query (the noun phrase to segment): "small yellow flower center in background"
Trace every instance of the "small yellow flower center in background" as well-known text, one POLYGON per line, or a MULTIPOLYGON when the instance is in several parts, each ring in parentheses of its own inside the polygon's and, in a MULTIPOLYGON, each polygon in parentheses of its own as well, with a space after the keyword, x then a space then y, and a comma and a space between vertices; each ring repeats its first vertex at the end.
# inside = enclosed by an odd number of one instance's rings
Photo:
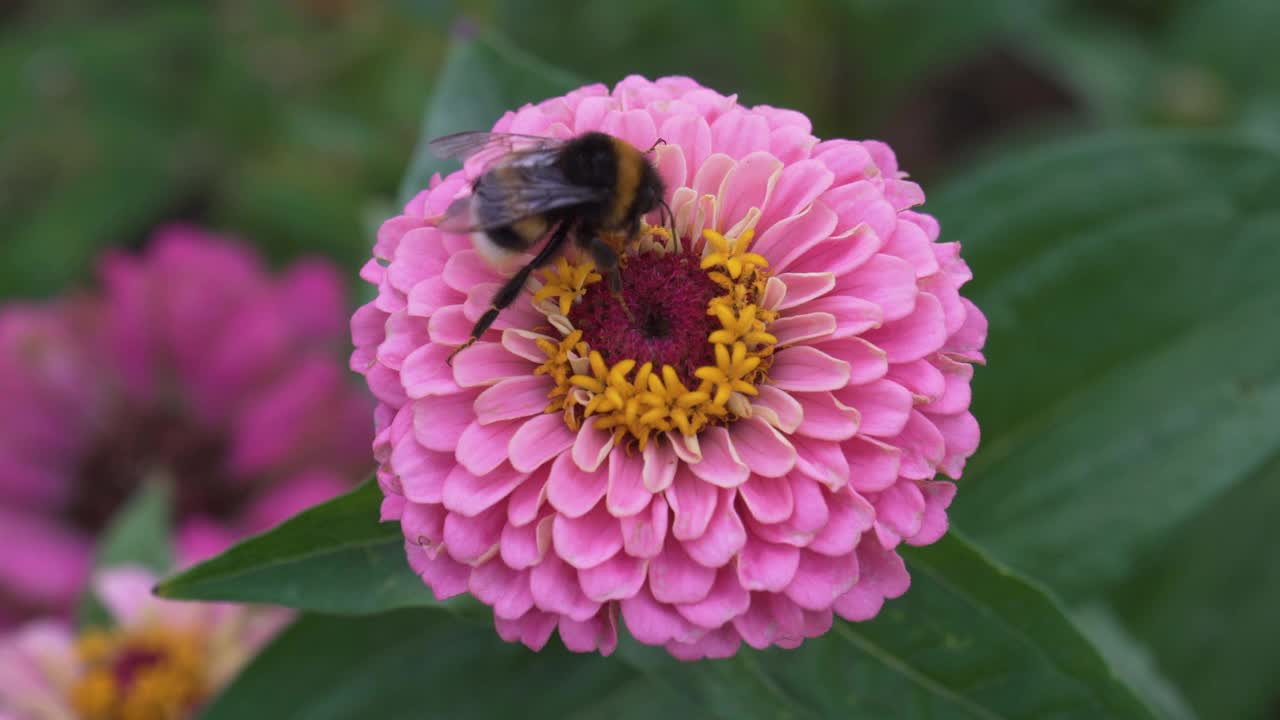
MULTIPOLYGON (((567 426, 576 431, 584 420, 594 419, 595 427, 611 432, 615 445, 631 440, 642 450, 655 434, 675 431, 690 437, 709 425, 725 423, 751 412, 747 397, 759 394, 755 386, 764 381, 778 339, 767 330, 777 313, 759 307, 766 287, 768 260, 749 250, 754 231, 748 230, 735 239, 707 229, 703 234, 708 246, 699 266, 724 293, 711 299, 701 311, 715 318, 721 326, 706 338, 713 351, 714 365, 699 366, 693 374, 698 386, 690 388, 670 364, 658 368, 637 358, 621 358, 610 365, 601 354, 587 345, 580 330, 571 330, 559 344, 544 339, 537 343, 548 359, 534 372, 549 375, 555 383, 546 412, 563 412, 567 426)), ((535 303, 554 298, 562 321, 568 319, 574 303, 601 277, 589 260, 575 265, 562 257, 555 268, 544 272, 544 286, 535 293, 535 303)), ((678 252, 679 244, 664 228, 646 226, 631 262, 643 262, 644 254, 678 252)))
POLYGON ((79 716, 87 720, 175 720, 190 717, 209 694, 205 636, 195 631, 156 627, 138 630, 88 630, 80 636, 76 647, 85 670, 71 689, 71 701, 79 716))

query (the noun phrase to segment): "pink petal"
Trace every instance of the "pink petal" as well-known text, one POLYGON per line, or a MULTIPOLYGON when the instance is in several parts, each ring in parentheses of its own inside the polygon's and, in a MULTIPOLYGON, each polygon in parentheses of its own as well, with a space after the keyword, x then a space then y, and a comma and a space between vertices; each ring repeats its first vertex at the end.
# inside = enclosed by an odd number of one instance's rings
POLYGON ((444 541, 445 547, 451 557, 458 562, 474 565, 485 560, 497 551, 505 521, 505 508, 498 506, 489 509, 474 517, 470 517, 455 513, 450 513, 446 516, 444 524, 444 541))
POLYGON ((912 265, 918 278, 926 277, 937 272, 939 267, 932 249, 932 242, 922 228, 916 224, 905 220, 897 222, 891 234, 881 236, 887 238, 882 252, 899 257, 912 265))
POLYGON ((797 451, 797 460, 796 471, 804 475, 834 491, 848 484, 850 477, 850 466, 840 443, 797 436, 792 441, 797 451))
POLYGON ((415 350, 404 359, 400 372, 400 378, 406 392, 410 398, 416 399, 434 395, 444 395, 458 392, 458 386, 454 381, 452 370, 446 362, 447 357, 451 349, 441 345, 429 344, 415 350))
POLYGON ((779 432, 762 419, 754 417, 740 419, 730 427, 730 437, 736 452, 752 473, 768 477, 780 477, 790 472, 795 464, 796 456, 794 448, 779 432))
POLYGON ((866 333, 863 337, 883 350, 891 363, 908 362, 922 358, 942 348, 947 339, 941 303, 932 294, 921 292, 917 298, 916 306, 910 315, 866 333))
POLYGON ((768 149, 769 129, 766 119, 741 108, 735 108, 725 113, 711 123, 712 145, 713 152, 724 153, 734 158, 742 158, 754 151, 768 149))
POLYGON ((953 499, 956 491, 955 484, 948 482, 922 482, 921 487, 925 500, 925 509, 919 531, 905 540, 912 545, 926 545, 934 543, 948 531, 948 519, 945 511, 953 499))
POLYGON ((812 312, 799 315, 788 315, 777 319, 769 325, 769 332, 777 338, 780 346, 797 344, 832 335, 837 327, 836 319, 832 314, 825 312, 812 312))
POLYGON ((571 448, 576 438, 566 425, 564 419, 557 413, 538 416, 525 421, 511 438, 507 447, 511 462, 514 467, 525 472, 532 472, 544 463, 571 448))
POLYGON ((488 424, 496 421, 518 419, 542 413, 548 404, 548 396, 552 383, 548 377, 531 375, 523 377, 514 377, 503 380, 481 392, 475 400, 474 413, 477 420, 482 424, 488 424))
POLYGON ((589 599, 601 603, 629 598, 639 592, 646 579, 649 564, 647 560, 622 554, 618 554, 597 566, 578 571, 578 575, 582 590, 589 599))
POLYGON ((906 261, 891 255, 876 254, 856 269, 840 278, 837 284, 838 292, 856 297, 879 306, 886 323, 908 316, 914 309, 918 293, 914 268, 906 261))
POLYGON ((684 541, 684 546, 690 557, 705 567, 718 568, 727 564, 742 548, 747 540, 745 528, 734 506, 735 491, 731 489, 721 489, 715 511, 705 532, 699 538, 684 541))
POLYGON ((971 397, 971 388, 970 384, 973 374, 973 368, 971 364, 955 362, 944 357, 939 357, 934 360, 945 379, 945 390, 941 395, 922 409, 927 413, 937 415, 948 415, 964 412, 969 408, 971 397))
POLYGON ((533 599, 528 571, 516 571, 503 564, 500 560, 494 559, 474 569, 469 578, 468 589, 477 599, 493 607, 495 617, 512 620, 520 618, 533 607, 533 599))
POLYGON ((638 593, 621 601, 620 605, 627 629, 636 640, 646 645, 662 645, 675 640, 689 637, 695 634, 689 623, 672 608, 655 600, 646 588, 642 588, 638 593))
POLYGON ((799 564, 793 580, 785 589, 786 595, 800 607, 811 610, 823 610, 831 607, 835 600, 846 593, 857 582, 859 570, 856 554, 852 553, 835 558, 801 549, 799 564))
POLYGON ((757 387, 759 395, 752 400, 751 406, 754 412, 771 424, 786 433, 793 433, 803 420, 803 409, 799 402, 790 394, 771 385, 761 385, 757 387))
POLYGON ((747 542, 738 557, 737 571, 739 581, 745 589, 780 593, 792 580, 799 563, 799 549, 790 545, 770 543, 760 538, 748 535, 747 542))
POLYGON ((455 452, 456 460, 476 475, 486 475, 508 459, 505 450, 526 421, 512 420, 482 425, 477 421, 473 421, 463 432, 459 439, 455 452))
POLYGON ((741 645, 741 636, 731 624, 706 633, 689 643, 671 642, 664 646, 673 657, 686 662, 704 659, 726 659, 734 656, 737 652, 741 645))
POLYGON ((676 610, 686 619, 698 626, 709 629, 719 628, 747 610, 751 601, 750 593, 739 583, 733 568, 725 567, 717 572, 713 585, 705 598, 698 602, 677 605, 676 610))
POLYGON ((793 396, 799 401, 803 409, 803 422, 794 431, 799 435, 822 440, 842 441, 852 437, 858 432, 860 419, 859 411, 845 402, 839 401, 828 392, 819 393, 797 393, 793 396))
POLYGON ((692 473, 708 483, 722 487, 735 487, 745 481, 750 473, 748 466, 742 462, 730 437, 728 430, 722 427, 711 427, 704 430, 699 437, 699 442, 702 452, 702 461, 687 466, 692 473))
POLYGON ((916 397, 931 401, 941 396, 946 391, 946 380, 940 370, 927 358, 906 363, 895 364, 891 367, 888 374, 889 379, 907 388, 916 397))
POLYGON ((913 481, 901 480, 888 489, 879 494, 875 502, 877 523, 887 528, 900 537, 910 537, 919 532, 922 526, 925 507, 925 498, 919 487, 913 481))
POLYGON ((391 466, 395 473, 399 476, 405 497, 414 502, 437 503, 442 500, 443 485, 448 474, 454 466, 449 455, 424 449, 412 436, 401 440, 393 449, 391 457, 391 466))
POLYGON ((444 600, 467 591, 471 567, 453 560, 447 553, 432 553, 427 549, 407 544, 406 549, 409 564, 431 590, 437 600, 444 600))
POLYGON ((633 515, 647 507, 654 495, 645 487, 643 475, 645 464, 643 458, 629 457, 624 452, 616 452, 611 454, 607 480, 607 507, 611 515, 618 517, 633 515))
POLYGON ((715 581, 716 571, 694 562, 687 554, 679 542, 666 543, 662 552, 649 563, 649 587, 655 599, 665 603, 695 603, 705 599, 715 581))
MULTIPOLYGON (((471 387, 491 385, 507 377, 521 377, 529 375, 534 367, 529 360, 513 353, 501 344, 482 341, 459 353, 455 358, 451 369, 453 381, 460 387, 471 387)), ((452 348, 442 348, 441 362, 451 352, 452 348)))
POLYGON ((520 526, 508 524, 503 528, 500 539, 500 555, 503 562, 517 570, 528 568, 541 563, 550 544, 552 517, 548 516, 541 521, 520 526))
POLYGON ((901 557, 892 551, 881 548, 876 542, 860 544, 857 553, 859 568, 859 578, 857 583, 834 603, 834 610, 844 619, 855 622, 869 620, 877 615, 885 599, 899 597, 906 592, 910 584, 910 578, 901 557))
MULTIPOLYGON (((778 221, 757 237, 751 249, 770 261, 770 270, 775 273, 786 273, 789 266, 815 246, 829 238, 837 223, 836 214, 819 202, 802 213, 778 221)), ((827 272, 818 268, 815 273, 827 272)))
POLYGON ((623 537, 618 520, 609 515, 603 506, 598 505, 590 513, 578 518, 571 518, 561 515, 556 516, 553 526, 553 543, 557 554, 572 566, 581 569, 593 567, 614 556, 623 547, 623 537))
POLYGON ((836 285, 836 277, 830 272, 818 272, 816 273, 781 273, 774 276, 771 280, 779 282, 785 290, 782 300, 773 309, 780 311, 793 308, 825 295, 836 285))
POLYGON ((906 425, 913 407, 913 397, 905 387, 886 379, 882 379, 866 384, 847 387, 836 393, 837 398, 844 404, 856 408, 861 415, 860 434, 876 437, 893 437, 901 433, 906 425))
POLYGON ((507 642, 520 642, 535 652, 541 650, 545 646, 556 626, 559 619, 557 615, 531 610, 522 617, 515 620, 495 617, 495 628, 501 638, 507 642))
POLYGON ((666 502, 662 495, 655 495, 648 511, 624 517, 619 520, 621 532, 624 539, 626 554, 639 558, 652 558, 660 552, 666 538, 668 528, 670 511, 666 502))
POLYGON ((476 393, 469 391, 465 391, 412 402, 413 426, 416 439, 424 446, 435 451, 453 454, 465 429, 476 417, 473 409, 476 393))
POLYGON ((945 453, 944 437, 935 424, 920 412, 912 410, 905 429, 890 442, 903 450, 899 473, 904 477, 915 479, 929 479, 935 474, 938 464, 943 460, 945 453))
POLYGON ((585 423, 579 430, 575 439, 572 452, 572 456, 579 469, 585 472, 596 472, 612 448, 612 437, 610 433, 596 428, 594 423, 585 423))
POLYGON ((437 310, 430 318, 428 324, 429 335, 432 343, 443 346, 454 347, 462 345, 469 339, 475 322, 467 318, 463 307, 459 305, 451 305, 437 310))
POLYGON ((545 466, 532 475, 523 483, 517 487, 510 497, 508 503, 508 519, 510 523, 523 526, 533 522, 537 517, 543 503, 546 499, 546 486, 549 475, 549 468, 545 466))
MULTIPOLYGON (((659 131, 660 136, 668 142, 681 147, 688 168, 699 168, 711 153, 711 130, 704 118, 696 116, 676 114, 664 121, 659 131)), ((682 178, 679 185, 689 184, 687 178, 682 178)))
POLYGON ((827 498, 829 518, 827 523, 808 546, 810 551, 830 556, 842 556, 853 552, 862 534, 874 526, 877 512, 871 503, 847 487, 843 491, 829 494, 827 498))
POLYGON ((547 485, 547 498, 551 505, 563 515, 573 518, 581 517, 594 508, 605 495, 608 483, 604 472, 585 472, 575 464, 569 454, 560 454, 551 465, 549 479, 547 485))
POLYGON ((651 493, 662 493, 673 483, 679 462, 674 448, 670 443, 652 442, 645 446, 643 453, 644 464, 642 472, 642 479, 644 487, 651 493))
POLYGON ((883 321, 882 311, 878 306, 868 301, 847 295, 833 294, 814 300, 796 309, 796 312, 830 314, 837 322, 830 336, 833 339, 854 336, 881 325, 883 321))
POLYGON ((759 227, 767 230, 780 220, 797 214, 807 209, 821 193, 831 186, 835 176, 821 163, 814 160, 803 160, 785 166, 779 176, 761 217, 759 227))
POLYGON ((527 478, 529 474, 516 471, 506 464, 483 476, 476 476, 461 466, 454 466, 444 481, 442 500, 445 507, 450 511, 469 516, 474 516, 492 507, 504 499, 527 478))
POLYGON ((565 615, 579 621, 584 621, 596 614, 600 608, 600 603, 591 600, 583 593, 578 581, 577 571, 568 565, 553 554, 547 554, 542 563, 531 569, 530 582, 533 599, 539 610, 565 615))
POLYGON ((807 345, 782 349, 775 356, 775 362, 769 373, 775 387, 784 390, 807 392, 815 392, 835 390, 848 383, 850 376, 850 364, 807 345))
POLYGON ((405 504, 401 519, 401 528, 406 541, 420 547, 433 550, 444 542, 444 523, 447 512, 439 504, 421 504, 409 502, 405 504))
POLYGON ((851 487, 858 492, 878 492, 891 486, 899 476, 901 452, 898 448, 867 438, 857 438, 844 445, 844 452, 849 465, 849 482, 851 487))
POLYGON ((717 487, 701 480, 689 472, 685 466, 679 469, 673 484, 664 494, 675 517, 671 533, 678 539, 685 540, 699 537, 705 532, 714 511, 717 499, 717 487))
POLYGON ((725 180, 724 189, 720 196, 721 203, 718 212, 717 222, 724 228, 732 227, 744 218, 751 209, 764 208, 766 197, 781 171, 783 164, 769 152, 757 151, 748 154, 741 158, 725 180))
POLYGON ((966 459, 976 451, 980 440, 980 430, 976 420, 971 413, 966 412, 954 415, 941 416, 927 415, 929 419, 944 436, 946 448, 945 455, 938 468, 954 479, 959 478, 964 467, 966 459))
POLYGON ((786 478, 769 478, 761 476, 752 476, 746 483, 737 489, 752 517, 763 523, 779 523, 789 518, 794 510, 794 502, 791 491, 791 482, 786 478))
POLYGON ((559 621, 560 637, 566 648, 574 652, 584 653, 598 650, 602 656, 608 657, 616 650, 618 641, 617 625, 612 608, 587 620, 580 622, 570 618, 562 617, 559 621))
POLYGON ((847 363, 850 369, 848 385, 861 385, 883 377, 888 371, 888 360, 885 352, 861 337, 851 337, 835 340, 825 341, 820 345, 821 350, 847 363))

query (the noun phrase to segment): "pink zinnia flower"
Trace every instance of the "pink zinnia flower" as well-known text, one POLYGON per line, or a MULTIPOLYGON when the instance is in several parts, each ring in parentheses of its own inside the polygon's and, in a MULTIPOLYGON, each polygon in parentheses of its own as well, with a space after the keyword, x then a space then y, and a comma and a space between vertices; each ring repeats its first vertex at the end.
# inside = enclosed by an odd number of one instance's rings
POLYGON ((196 604, 161 601, 150 594, 157 578, 144 570, 125 567, 102 572, 95 581, 95 590, 116 623, 112 628, 90 628, 77 633, 60 618, 33 621, 0 639, 0 717, 4 720, 165 720, 195 716, 204 702, 213 697, 290 617, 288 610, 221 604, 196 604))
POLYGON ((835 616, 865 621, 910 584, 897 545, 932 543, 945 533, 954 484, 933 479, 938 471, 956 479, 978 444, 978 424, 969 412, 971 363, 983 361, 986 319, 957 289, 971 277, 955 243, 939 243, 936 220, 912 209, 925 199, 882 142, 818 141, 802 113, 764 106, 746 107, 687 78, 629 78, 612 90, 594 85, 504 115, 493 131, 565 138, 596 129, 652 150, 675 215, 675 237, 649 225, 625 261, 623 295, 635 322, 624 313, 585 258, 570 256, 545 269, 479 342, 446 364, 503 281, 463 236, 437 230, 438 219, 484 168, 473 162, 427 188, 382 227, 363 277, 380 288, 377 299, 354 314, 352 362, 379 400, 374 448, 385 499, 383 516, 402 522, 410 564, 440 598, 468 591, 493 608, 500 636, 539 649, 556 628, 570 650, 612 652, 619 613, 633 637, 684 658, 729 656, 744 642, 754 647, 793 647, 828 630, 835 616))
POLYGON ((87 581, 93 538, 146 478, 173 483, 182 556, 207 556, 238 536, 267 528, 300 509, 342 491, 368 470, 368 400, 347 379, 339 358, 345 333, 344 289, 337 270, 322 261, 301 262, 274 278, 248 247, 191 228, 173 227, 158 232, 145 255, 112 254, 100 264, 101 293, 42 304, 15 304, 0 308, 0 463, 0 613, 12 621, 43 611, 69 609, 87 581))

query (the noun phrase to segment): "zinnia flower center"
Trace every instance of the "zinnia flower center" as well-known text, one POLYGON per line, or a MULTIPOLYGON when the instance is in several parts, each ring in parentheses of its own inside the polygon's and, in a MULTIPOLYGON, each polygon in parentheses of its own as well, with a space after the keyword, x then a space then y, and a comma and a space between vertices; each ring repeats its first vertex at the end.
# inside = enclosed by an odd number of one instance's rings
POLYGON ((201 513, 219 518, 231 515, 244 501, 246 490, 242 484, 226 482, 227 440, 221 434, 201 426, 176 408, 159 410, 129 408, 118 412, 114 420, 104 424, 104 430, 82 459, 77 474, 77 484, 67 513, 75 525, 91 533, 104 528, 119 507, 127 501, 146 477, 161 477, 173 480, 179 518, 201 513))
POLYGON ((714 351, 707 338, 720 324, 706 312, 708 301, 723 292, 699 266, 700 258, 686 251, 663 254, 650 252, 629 258, 623 272, 625 277, 621 295, 625 308, 609 291, 606 283, 597 282, 588 286, 580 301, 573 305, 568 315, 575 327, 582 330, 584 340, 591 348, 600 352, 606 362, 613 363, 630 358, 640 363, 651 362, 657 367, 671 365, 686 384, 694 384, 696 368, 714 363, 714 351))
POLYGON ((534 372, 549 375, 555 383, 546 412, 562 412, 567 426, 576 431, 585 420, 612 434, 616 445, 630 438, 642 449, 653 434, 673 431, 691 437, 710 424, 726 423, 751 413, 748 397, 758 394, 756 384, 765 381, 777 338, 766 330, 776 314, 761 307, 767 282, 767 260, 748 251, 753 234, 750 229, 733 239, 711 230, 704 231, 706 247, 698 254, 661 228, 646 226, 625 267, 621 302, 609 292, 590 260, 575 264, 562 257, 555 268, 544 273, 544 286, 534 294, 534 304, 564 336, 558 343, 542 339, 536 341, 548 360, 534 372))
POLYGON ((90 720, 161 720, 187 716, 206 699, 208 692, 205 638, 196 632, 152 627, 141 631, 92 629, 81 635, 77 648, 84 669, 71 689, 71 700, 80 717, 90 720))

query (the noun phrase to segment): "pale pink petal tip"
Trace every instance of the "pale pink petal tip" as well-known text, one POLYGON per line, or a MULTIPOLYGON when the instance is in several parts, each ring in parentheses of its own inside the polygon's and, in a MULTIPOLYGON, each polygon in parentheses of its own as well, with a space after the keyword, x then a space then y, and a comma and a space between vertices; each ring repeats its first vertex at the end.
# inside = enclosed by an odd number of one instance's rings
MULTIPOLYGON (((986 318, 959 290, 973 276, 954 243, 939 243, 939 223, 919 210, 924 192, 900 170, 891 148, 877 141, 818 140, 802 113, 765 106, 750 107, 686 78, 647 79, 632 75, 612 89, 594 86, 506 113, 493 130, 566 138, 589 131, 603 131, 648 151, 663 179, 681 252, 712 253, 706 229, 732 238, 752 233, 751 250, 769 262, 757 301, 777 342, 765 381, 729 401, 736 417, 685 438, 675 429, 653 435, 643 450, 588 421, 572 424, 546 404, 555 382, 542 366, 551 348, 572 330, 583 295, 533 302, 531 286, 476 343, 445 364, 504 277, 462 235, 439 231, 435 220, 488 166, 479 160, 425 188, 402 215, 384 223, 366 279, 379 295, 352 318, 353 363, 380 402, 377 456, 385 519, 401 519, 411 566, 440 598, 468 591, 493 608, 498 635, 537 650, 557 636, 570 651, 611 653, 620 623, 635 639, 685 660, 728 658, 744 646, 793 648, 842 622, 869 620, 911 583, 897 546, 930 544, 945 534, 954 483, 978 445, 979 427, 969 409, 972 366, 985 361, 986 318)), ((633 248, 622 277, 644 283, 643 265, 664 252, 633 248)), ((574 374, 591 374, 587 357, 566 356, 574 374)), ((687 315, 709 316, 704 298, 687 315)))

